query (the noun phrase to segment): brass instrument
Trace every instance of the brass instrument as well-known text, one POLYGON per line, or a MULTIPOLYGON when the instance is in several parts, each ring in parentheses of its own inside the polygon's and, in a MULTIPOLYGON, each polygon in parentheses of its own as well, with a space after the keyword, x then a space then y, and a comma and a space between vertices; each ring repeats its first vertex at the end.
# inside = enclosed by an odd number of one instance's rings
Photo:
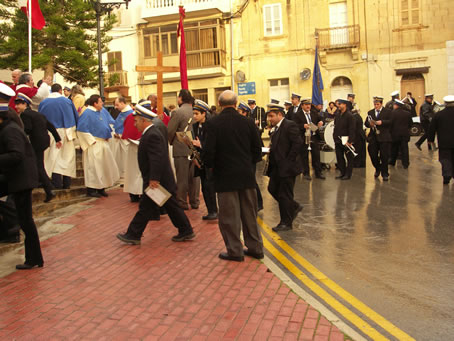
POLYGON ((376 121, 372 119, 374 118, 371 117, 371 115, 368 115, 368 117, 369 123, 373 122, 373 124, 375 125, 371 126, 371 128, 377 135, 381 133, 380 132, 376 127, 376 121))
POLYGON ((355 158, 358 154, 357 155, 356 151, 353 145, 351 146, 350 146, 346 143, 348 142, 347 140, 344 144, 343 141, 343 140, 341 136, 338 136, 344 146, 347 147, 347 148, 353 155, 355 158))
POLYGON ((311 148, 311 130, 309 126, 307 129, 306 127, 305 136, 305 144, 308 145, 308 149, 310 152, 311 148))
POLYGON ((191 154, 188 157, 188 159, 195 162, 197 167, 201 168, 203 165, 202 159, 199 152, 197 150, 195 146, 193 145, 192 140, 187 134, 187 131, 192 121, 192 117, 188 121, 188 123, 183 132, 177 132, 177 137, 179 141, 187 145, 190 150, 191 154))

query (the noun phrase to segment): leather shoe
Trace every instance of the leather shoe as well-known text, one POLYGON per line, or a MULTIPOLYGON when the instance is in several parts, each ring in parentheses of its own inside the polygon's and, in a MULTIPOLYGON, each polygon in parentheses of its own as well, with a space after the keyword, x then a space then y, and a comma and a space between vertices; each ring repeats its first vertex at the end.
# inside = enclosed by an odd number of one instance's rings
POLYGON ((140 195, 130 194, 129 193, 130 197, 130 202, 135 203, 135 202, 139 202, 140 200, 140 195))
MULTIPOLYGON (((422 151, 421 146, 419 144, 415 143, 415 145, 418 150, 422 151)), ((429 149, 430 151, 430 146, 429 149)))
POLYGON ((309 180, 309 181, 313 179, 312 178, 310 175, 304 175, 304 179, 309 180))
POLYGON ((1 239, 0 238, 0 243, 20 243, 20 235, 14 235, 16 236, 11 236, 1 239))
POLYGON ((209 214, 204 216, 203 215, 202 220, 217 220, 218 218, 218 217, 217 213, 207 213, 209 214))
POLYGON ((383 176, 383 181, 388 181, 389 177, 386 175, 387 176, 383 176))
POLYGON ((443 177, 443 184, 446 185, 450 183, 451 177, 447 176, 445 177, 443 177))
POLYGON ((293 216, 293 220, 295 220, 298 214, 303 210, 303 206, 299 204, 297 208, 295 210, 293 216))
POLYGON ((108 197, 108 195, 106 191, 104 190, 106 189, 98 189, 98 191, 97 191, 100 195, 104 197, 108 197))
POLYGON ((335 179, 341 179, 345 176, 343 175, 338 175, 340 176, 336 176, 335 179))
POLYGON ((46 194, 46 198, 44 200, 45 203, 47 203, 54 199, 57 196, 52 192, 48 193, 50 194, 46 194))
POLYGON ((195 238, 195 234, 192 232, 183 234, 179 233, 178 235, 172 237, 171 240, 175 242, 183 242, 189 240, 191 240, 195 238))
POLYGON ((100 198, 101 196, 96 190, 91 188, 87 188, 87 196, 89 197, 100 198))
POLYGON ((351 176, 344 176, 340 179, 343 180, 350 180, 351 178, 351 176))
POLYGON ((126 234, 127 233, 123 234, 120 233, 116 235, 117 238, 123 242, 127 244, 136 245, 140 245, 141 242, 140 239, 136 239, 129 236, 126 234))
POLYGON ((292 229, 292 226, 291 226, 284 224, 281 224, 277 225, 278 226, 272 228, 272 229, 274 232, 287 231, 292 229))
POLYGON ((325 180, 326 178, 323 174, 320 174, 316 175, 316 178, 325 180))
POLYGON ((244 254, 251 257, 258 259, 262 259, 264 258, 264 254, 262 253, 256 253, 252 252, 247 249, 244 249, 244 254))
POLYGON ((197 209, 200 207, 198 206, 192 206, 191 204, 191 209, 197 209))
POLYGON ((43 263, 38 264, 34 264, 24 263, 25 264, 20 264, 16 265, 16 269, 19 270, 28 270, 32 269, 36 267, 40 267, 39 268, 43 267, 43 263))
POLYGON ((241 262, 245 261, 244 260, 244 256, 232 256, 230 255, 226 252, 221 252, 218 257, 221 259, 226 260, 241 262))
POLYGON ((380 176, 380 171, 376 171, 374 174, 374 177, 377 178, 380 176))

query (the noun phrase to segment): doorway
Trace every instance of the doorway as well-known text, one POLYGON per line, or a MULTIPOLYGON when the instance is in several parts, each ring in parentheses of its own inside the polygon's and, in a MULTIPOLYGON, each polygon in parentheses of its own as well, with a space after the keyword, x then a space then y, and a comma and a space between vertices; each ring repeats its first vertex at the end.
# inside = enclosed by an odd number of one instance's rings
POLYGON ((346 77, 342 76, 338 77, 337 77, 332 81, 331 88, 331 97, 330 101, 335 101, 340 98, 347 99, 347 95, 350 93, 353 93, 352 83, 350 79, 346 77))
POLYGON ((425 87, 425 79, 421 73, 416 73, 414 74, 403 74, 401 81, 401 97, 404 98, 408 92, 412 92, 412 97, 416 100, 417 104, 415 109, 417 114, 419 115, 419 110, 420 106, 424 103, 425 87))

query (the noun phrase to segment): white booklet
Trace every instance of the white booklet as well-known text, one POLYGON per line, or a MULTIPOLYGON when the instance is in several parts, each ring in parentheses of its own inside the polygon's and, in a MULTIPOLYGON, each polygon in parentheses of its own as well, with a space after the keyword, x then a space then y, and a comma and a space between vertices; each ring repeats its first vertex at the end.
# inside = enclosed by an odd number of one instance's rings
POLYGON ((270 153, 270 148, 268 147, 262 147, 262 153, 266 153, 266 154, 270 153))
POLYGON ((149 187, 148 186, 145 190, 145 194, 155 202, 158 206, 162 207, 165 203, 171 196, 171 195, 163 186, 159 185, 157 188, 153 189, 149 187))
POLYGON ((141 140, 134 140, 130 138, 128 138, 128 141, 136 145, 139 145, 140 141, 141 140))

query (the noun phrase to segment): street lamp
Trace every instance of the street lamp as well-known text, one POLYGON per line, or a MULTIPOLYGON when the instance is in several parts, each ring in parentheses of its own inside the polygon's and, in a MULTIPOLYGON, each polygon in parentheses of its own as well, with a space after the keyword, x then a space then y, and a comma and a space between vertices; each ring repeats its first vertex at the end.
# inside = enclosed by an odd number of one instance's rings
POLYGON ((97 25, 97 36, 98 58, 99 87, 100 95, 104 97, 104 87, 103 70, 102 59, 101 36, 101 16, 104 14, 110 14, 116 8, 120 8, 122 4, 126 4, 126 9, 128 9, 128 5, 131 0, 123 0, 107 2, 99 0, 85 0, 92 5, 96 13, 97 25))

